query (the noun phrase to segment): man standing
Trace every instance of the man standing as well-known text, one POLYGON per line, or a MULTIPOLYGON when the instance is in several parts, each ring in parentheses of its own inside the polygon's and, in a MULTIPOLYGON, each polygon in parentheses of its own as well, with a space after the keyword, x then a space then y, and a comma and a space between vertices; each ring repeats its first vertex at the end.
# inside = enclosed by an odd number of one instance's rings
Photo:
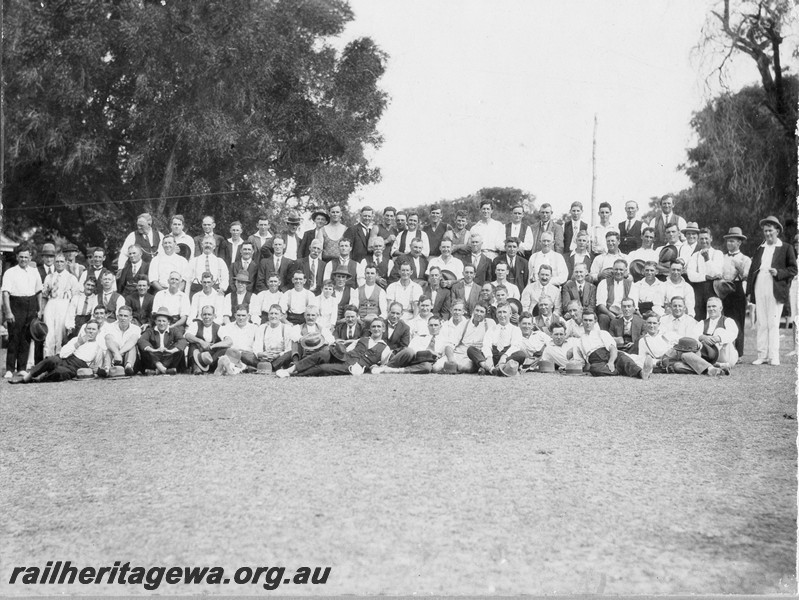
POLYGON ((148 213, 144 213, 137 216, 136 230, 128 235, 122 245, 118 261, 118 270, 121 271, 124 267, 128 259, 128 249, 134 245, 138 245, 142 251, 142 260, 148 262, 157 254, 161 239, 160 234, 152 228, 152 216, 148 213))
POLYGON ((715 280, 721 279, 724 266, 724 258, 722 252, 711 247, 712 237, 710 229, 704 228, 700 230, 697 246, 697 250, 690 258, 686 266, 686 274, 694 289, 696 308, 696 319, 701 322, 706 316, 706 307, 708 299, 715 295, 713 284, 715 280))
POLYGON ((440 245, 446 234, 452 229, 450 225, 442 223, 442 209, 437 205, 433 205, 430 210, 430 218, 429 223, 422 231, 427 235, 430 247, 429 258, 440 256, 440 245))
POLYGON ((412 246, 414 240, 420 240, 422 245, 421 254, 427 257, 430 253, 430 244, 428 236, 419 226, 419 218, 417 213, 413 212, 407 214, 407 230, 399 232, 392 248, 392 257, 396 257, 410 253, 412 246))
POLYGON ((748 302, 743 287, 743 282, 747 280, 751 265, 751 259, 740 252, 741 243, 747 239, 738 226, 729 229, 728 233, 724 236, 727 252, 724 256, 723 280, 732 284, 732 290, 722 297, 724 314, 734 320, 738 328, 738 334, 736 339, 735 346, 739 356, 743 356, 744 346, 744 337, 745 321, 748 302))
POLYGON ((688 315, 695 316, 695 297, 693 287, 684 279, 682 274, 684 269, 683 263, 679 261, 673 261, 670 266, 669 275, 668 279, 664 283, 664 292, 667 308, 673 298, 678 297, 683 299, 685 309, 688 315))
POLYGON ((223 294, 227 291, 230 281, 229 270, 224 261, 214 254, 215 246, 212 238, 206 238, 201 243, 201 253, 193 259, 189 264, 189 293, 191 297, 202 289, 201 277, 206 273, 210 273, 213 281, 213 288, 223 294))
MULTIPOLYGON (((480 237, 483 252, 488 259, 489 264, 495 258, 504 247, 505 233, 505 228, 501 223, 492 219, 493 207, 492 202, 488 200, 483 200, 480 205, 481 220, 474 224, 470 231, 470 238, 480 237)), ((479 269, 476 274, 476 278, 481 285, 490 277, 480 280, 479 269)), ((472 243, 472 253, 474 253, 474 246, 472 243)))
POLYGON ((648 224, 655 230, 655 243, 657 247, 666 244, 666 227, 669 225, 676 225, 678 232, 686 227, 686 223, 684 219, 673 212, 674 204, 674 196, 667 194, 661 198, 660 202, 661 212, 648 224))
POLYGON ((461 210, 456 212, 455 227, 451 233, 453 246, 452 251, 454 256, 463 261, 467 257, 471 250, 470 241, 470 231, 468 227, 468 216, 465 211, 461 210))
POLYGON ((66 330, 65 323, 71 298, 80 293, 80 286, 76 277, 66 269, 66 260, 62 253, 55 256, 55 271, 47 276, 43 282, 42 295, 44 302, 42 317, 47 327, 47 335, 44 342, 44 356, 55 356, 60 351, 66 330))
POLYGON ((637 202, 633 200, 625 202, 626 220, 619 223, 618 226, 620 237, 619 250, 624 254, 628 254, 638 249, 641 245, 641 241, 643 222, 637 219, 637 213, 639 209, 637 202))
POLYGON ((513 238, 516 240, 518 253, 526 259, 531 255, 535 240, 534 239, 532 229, 522 221, 525 213, 523 205, 517 204, 511 210, 511 222, 505 225, 505 232, 506 252, 507 250, 507 239, 513 238))
POLYGON ((97 296, 97 304, 101 305, 105 308, 107 316, 107 320, 111 322, 115 321, 117 310, 125 304, 124 296, 118 293, 116 286, 116 279, 114 275, 111 271, 105 270, 101 276, 100 281, 101 287, 98 291, 97 296))
POLYGON ((241 244, 239 255, 233 262, 230 268, 230 287, 233 288, 234 282, 239 274, 244 274, 247 278, 247 291, 252 292, 254 288, 254 284, 257 277, 258 269, 258 262, 253 258, 254 254, 254 247, 251 241, 246 241, 241 244))
POLYGON ((570 219, 563 225, 564 237, 564 248, 563 253, 566 257, 577 248, 576 239, 577 234, 581 231, 585 231, 587 235, 588 225, 584 222, 581 219, 583 211, 583 206, 581 202, 576 201, 571 204, 570 211, 570 219))
POLYGON ((564 247, 564 239, 563 230, 561 226, 551 219, 553 210, 549 203, 543 203, 539 209, 538 214, 539 220, 538 224, 533 227, 533 233, 534 243, 532 251, 534 253, 540 252, 543 248, 542 241, 542 237, 544 233, 548 233, 552 236, 554 251, 559 254, 563 253, 564 247))
POLYGON ((31 322, 37 317, 41 318, 43 313, 42 281, 37 268, 31 265, 31 250, 21 243, 15 250, 17 261, 17 265, 8 269, 3 275, 2 293, 5 321, 8 332, 8 342, 5 379, 10 379, 15 371, 21 372, 26 369, 31 338, 30 329, 31 322))
POLYGON ((100 247, 96 247, 91 250, 89 258, 89 265, 78 281, 83 285, 87 279, 93 279, 97 285, 99 283, 100 277, 104 268, 105 254, 105 250, 100 247))
POLYGON ((341 207, 337 205, 332 205, 329 210, 330 222, 323 228, 324 240, 322 257, 324 261, 328 262, 339 256, 339 242, 343 237, 347 229, 346 225, 342 224, 342 218, 343 212, 341 207))
POLYGON ((399 279, 399 268, 404 264, 409 264, 411 267, 411 279, 421 286, 425 283, 425 275, 429 267, 428 259, 423 255, 423 240, 413 239, 410 245, 410 253, 396 257, 393 270, 389 278, 393 283, 399 279))
POLYGON ((679 247, 679 257, 685 261, 686 265, 691 257, 697 249, 697 245, 700 232, 699 225, 695 222, 688 222, 685 228, 681 230, 685 240, 679 247))
POLYGON ((258 217, 257 226, 257 232, 251 235, 248 239, 253 245, 254 251, 254 257, 257 262, 271 256, 271 242, 273 237, 269 229, 269 219, 265 214, 258 217))
POLYGON ((363 281, 363 275, 359 263, 353 260, 351 255, 352 243, 349 238, 343 237, 338 243, 339 250, 338 257, 333 259, 325 265, 324 280, 333 279, 333 274, 338 271, 346 271, 350 276, 346 284, 353 290, 357 289, 359 281, 363 281))
POLYGON ((403 307, 403 314, 402 318, 407 322, 414 318, 419 313, 419 300, 423 293, 421 287, 411 279, 411 265, 407 262, 402 264, 399 270, 400 276, 399 280, 389 285, 386 292, 387 302, 399 302, 403 307))
POLYGON ((257 294, 267 289, 267 281, 271 275, 277 275, 280 283, 279 287, 280 291, 285 291, 291 288, 290 277, 294 270, 294 262, 284 256, 285 244, 284 240, 280 237, 275 237, 272 242, 272 253, 269 258, 262 258, 259 263, 254 292, 257 294))
POLYGON ((344 235, 344 239, 349 239, 351 243, 351 259, 359 263, 369 255, 369 242, 374 219, 374 212, 372 208, 368 206, 364 206, 360 211, 360 222, 348 228, 344 235))
POLYGON ((591 251, 595 256, 608 253, 607 241, 607 237, 610 232, 615 232, 617 235, 617 244, 618 242, 618 229, 611 221, 612 208, 610 204, 606 202, 602 202, 599 206, 598 212, 600 219, 600 223, 592 227, 591 234, 591 251))
POLYGON ((619 234, 615 231, 610 231, 606 234, 605 247, 605 252, 596 256, 592 261, 590 273, 591 277, 591 281, 598 285, 601 280, 611 277, 613 266, 617 260, 622 259, 626 262, 626 256, 620 252, 618 248, 619 240, 619 234))
POLYGON ((366 266, 364 274, 365 281, 363 285, 358 288, 358 316, 362 320, 370 316, 379 316, 383 318, 387 317, 387 305, 386 292, 381 287, 377 285, 377 271, 375 266, 366 266))
POLYGON ((324 210, 318 210, 312 213, 311 218, 315 227, 305 232, 302 237, 298 254, 298 259, 304 259, 309 255, 311 243, 317 239, 321 248, 324 243, 324 228, 331 221, 329 216, 324 210))
POLYGON ((149 287, 146 275, 140 275, 136 285, 136 292, 124 298, 127 306, 131 307, 133 314, 132 322, 143 329, 149 326, 153 309, 154 296, 148 292, 149 287))
POLYGON ((390 275, 394 267, 394 262, 386 251, 386 244, 382 236, 371 237, 372 254, 368 257, 361 261, 358 270, 365 273, 366 267, 373 266, 376 270, 376 284, 385 290, 389 284, 390 275))
POLYGON ((125 266, 121 271, 117 279, 117 290, 123 297, 134 293, 140 273, 148 277, 148 269, 150 265, 142 260, 142 250, 136 243, 128 248, 128 260, 125 266))
POLYGON ((211 254, 218 257, 220 252, 220 248, 225 244, 225 239, 220 235, 214 233, 215 225, 215 218, 207 214, 202 220, 202 225, 203 234, 194 237, 195 248, 194 252, 195 258, 199 255, 204 252, 203 247, 206 242, 212 242, 211 254))
POLYGON ((301 222, 299 214, 295 211, 290 211, 286 219, 286 230, 277 236, 282 238, 285 244, 284 255, 290 260, 297 261, 299 248, 302 240, 298 234, 298 229, 301 222))
POLYGON ((230 231, 231 237, 227 239, 220 249, 219 257, 223 259, 229 268, 237 260, 239 256, 240 249, 245 240, 242 237, 243 228, 240 221, 234 221, 230 227, 230 231))
MULTIPOLYGON (((175 214, 170 221, 170 234, 173 238, 175 247, 174 252, 179 256, 183 258, 188 262, 194 257, 195 243, 193 238, 184 231, 185 220, 182 214, 175 214)), ((163 238, 162 243, 159 253, 163 250, 163 238)))

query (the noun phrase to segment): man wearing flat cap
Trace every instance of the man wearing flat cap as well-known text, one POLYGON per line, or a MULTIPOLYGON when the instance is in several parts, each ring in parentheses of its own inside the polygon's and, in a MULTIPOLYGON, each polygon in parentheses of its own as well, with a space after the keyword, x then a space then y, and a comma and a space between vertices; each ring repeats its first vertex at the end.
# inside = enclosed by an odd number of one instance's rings
POLYGON ((322 249, 324 242, 324 228, 330 221, 329 215, 323 210, 317 210, 312 213, 311 218, 314 224, 314 228, 307 231, 303 234, 298 251, 298 258, 303 259, 309 256, 311 247, 312 240, 318 240, 322 249))
POLYGON ((298 259, 298 253, 302 240, 298 233, 299 226, 301 222, 300 215, 295 210, 291 210, 286 218, 286 227, 275 239, 281 238, 285 243, 284 256, 289 260, 294 261, 298 259))
POLYGON ((732 227, 724 237, 727 251, 723 256, 724 260, 721 281, 716 283, 716 295, 722 299, 724 314, 735 321, 738 328, 738 334, 734 346, 741 357, 744 350, 745 321, 748 304, 742 283, 747 280, 751 265, 751 259, 740 251, 741 245, 747 238, 743 233, 740 227, 732 227))

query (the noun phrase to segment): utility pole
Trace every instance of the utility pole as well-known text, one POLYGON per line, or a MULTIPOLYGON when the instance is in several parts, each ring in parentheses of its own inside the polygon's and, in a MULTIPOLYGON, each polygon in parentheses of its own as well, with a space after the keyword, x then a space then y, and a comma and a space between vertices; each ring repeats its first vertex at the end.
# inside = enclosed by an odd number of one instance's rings
POLYGON ((591 212, 588 220, 589 226, 593 226, 593 220, 597 214, 596 197, 596 185, 597 181, 596 164, 597 131, 598 123, 597 116, 595 113, 594 118, 593 138, 592 149, 592 176, 591 199, 591 212))

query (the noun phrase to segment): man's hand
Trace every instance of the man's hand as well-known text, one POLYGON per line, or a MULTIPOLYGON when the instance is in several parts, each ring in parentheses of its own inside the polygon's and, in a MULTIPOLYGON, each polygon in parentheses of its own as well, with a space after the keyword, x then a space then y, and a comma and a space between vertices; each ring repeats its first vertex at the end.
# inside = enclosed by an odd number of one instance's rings
POLYGON ((174 354, 180 351, 178 348, 174 347, 172 348, 166 349, 166 352, 170 354, 174 354))
POLYGON ((14 323, 15 321, 15 317, 11 311, 9 310, 6 315, 5 318, 5 322, 8 323, 14 323))
POLYGON ((608 361, 607 366, 610 372, 613 373, 615 372, 615 361, 608 361))

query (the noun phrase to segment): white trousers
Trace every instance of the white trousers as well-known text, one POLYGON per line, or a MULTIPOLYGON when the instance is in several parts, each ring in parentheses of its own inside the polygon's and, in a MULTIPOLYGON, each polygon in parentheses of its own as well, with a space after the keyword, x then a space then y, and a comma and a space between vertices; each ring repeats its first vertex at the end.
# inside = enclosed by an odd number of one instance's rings
POLYGON ((773 277, 766 269, 760 268, 755 283, 756 315, 756 336, 757 358, 765 360, 779 360, 780 356, 779 351, 780 347, 779 326, 784 304, 776 301, 773 294, 773 277))

